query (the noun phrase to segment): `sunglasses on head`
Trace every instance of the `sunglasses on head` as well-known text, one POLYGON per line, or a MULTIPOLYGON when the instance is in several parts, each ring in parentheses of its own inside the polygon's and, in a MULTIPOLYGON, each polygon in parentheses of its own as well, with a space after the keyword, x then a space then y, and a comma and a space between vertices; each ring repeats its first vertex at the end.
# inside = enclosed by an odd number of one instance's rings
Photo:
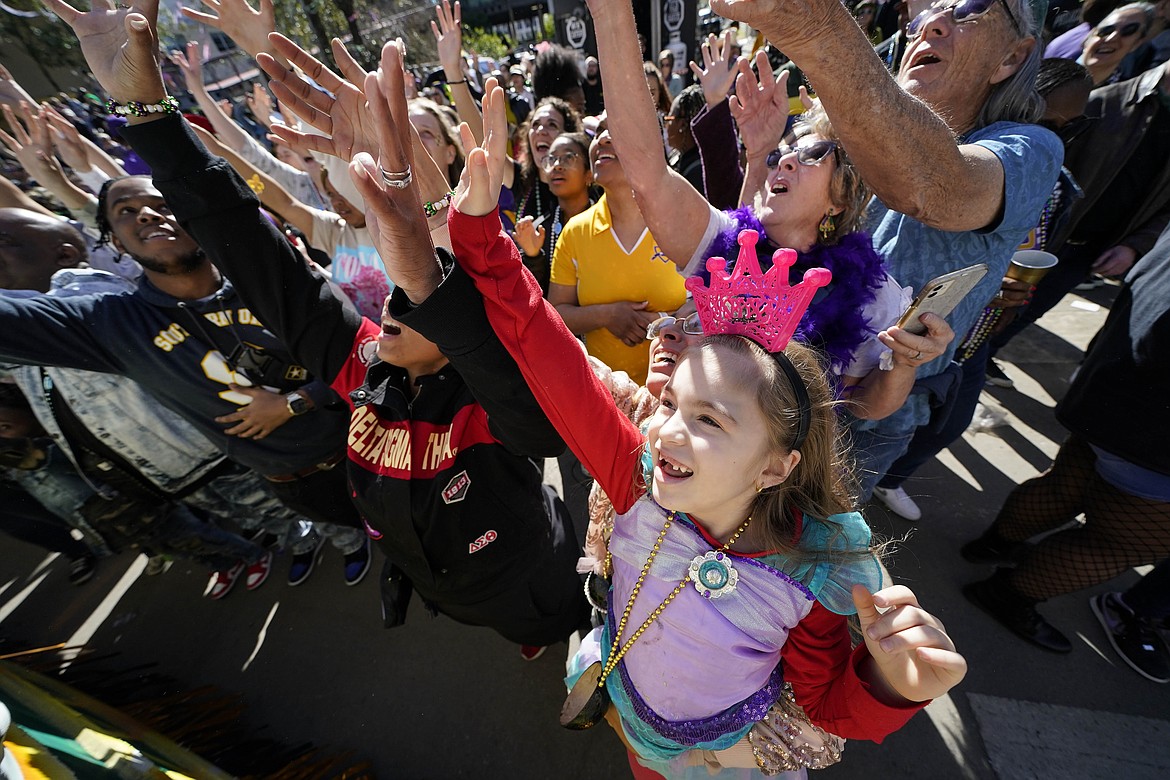
POLYGON ((652 322, 647 326, 646 339, 651 340, 658 336, 661 331, 678 323, 683 333, 689 335, 704 335, 698 313, 695 312, 684 318, 669 316, 660 317, 652 322))
POLYGON ((798 163, 808 166, 817 165, 837 150, 837 143, 829 140, 820 140, 806 144, 789 145, 783 144, 769 153, 765 161, 767 168, 771 169, 776 168, 783 157, 795 151, 798 163))
POLYGON ((955 23, 960 24, 973 21, 982 17, 989 13, 996 3, 1002 4, 1010 19, 1014 28, 1019 35, 1023 35, 1022 28, 1007 0, 952 0, 951 2, 936 4, 921 12, 906 25, 905 32, 908 39, 916 38, 921 34, 926 21, 940 13, 950 12, 955 23))
POLYGON ((1116 31, 1120 37, 1131 37, 1140 31, 1141 27, 1141 22, 1130 22, 1123 25, 1112 24, 1102 25, 1095 30, 1095 35, 1100 38, 1105 38, 1116 31))

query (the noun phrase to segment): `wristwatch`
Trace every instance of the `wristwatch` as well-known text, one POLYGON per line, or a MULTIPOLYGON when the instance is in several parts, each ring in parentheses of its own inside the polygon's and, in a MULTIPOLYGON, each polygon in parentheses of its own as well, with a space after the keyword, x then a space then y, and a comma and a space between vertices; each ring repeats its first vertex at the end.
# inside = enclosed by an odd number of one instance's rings
POLYGON ((298 391, 294 391, 286 395, 286 400, 287 408, 291 416, 300 416, 312 410, 315 406, 310 399, 298 391))

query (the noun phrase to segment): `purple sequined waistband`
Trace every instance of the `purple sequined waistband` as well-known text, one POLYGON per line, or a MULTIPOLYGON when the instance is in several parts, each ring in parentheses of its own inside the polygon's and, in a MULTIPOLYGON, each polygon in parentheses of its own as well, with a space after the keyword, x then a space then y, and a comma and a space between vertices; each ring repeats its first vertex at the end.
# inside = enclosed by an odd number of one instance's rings
MULTIPOLYGON (((661 736, 686 746, 713 741, 756 722, 763 720, 771 706, 779 699, 784 683, 782 664, 778 664, 769 677, 764 687, 742 701, 714 715, 701 719, 673 721, 664 719, 650 707, 638 692, 629 677, 624 660, 617 665, 620 680, 638 718, 661 736)), ((608 614, 609 631, 611 635, 614 630, 613 613, 611 609, 608 614)))

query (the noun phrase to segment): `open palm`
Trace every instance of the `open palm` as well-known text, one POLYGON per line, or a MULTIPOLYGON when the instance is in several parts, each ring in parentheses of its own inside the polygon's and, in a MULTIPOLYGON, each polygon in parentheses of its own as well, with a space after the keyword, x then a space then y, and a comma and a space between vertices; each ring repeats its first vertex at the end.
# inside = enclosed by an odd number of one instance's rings
POLYGON ((282 34, 273 33, 270 38, 273 49, 302 71, 309 78, 334 95, 326 94, 269 54, 261 54, 256 60, 271 78, 270 87, 282 106, 325 135, 307 134, 278 125, 273 127, 273 132, 291 144, 304 146, 349 162, 359 152, 377 154, 379 136, 364 88, 368 74, 349 53, 339 39, 333 39, 332 46, 335 61, 341 71, 340 76, 282 34))
POLYGON ((159 0, 136 0, 127 8, 112 10, 103 8, 82 12, 62 0, 42 0, 46 5, 73 29, 79 40, 83 54, 93 75, 114 100, 121 103, 136 101, 154 103, 166 95, 158 65, 159 57, 155 31, 159 0))
POLYGON ((761 75, 758 80, 746 60, 739 60, 736 84, 736 93, 729 101, 730 110, 737 123, 745 149, 749 156, 765 154, 776 146, 782 138, 788 118, 788 102, 787 91, 788 71, 784 69, 774 81, 766 55, 761 52, 756 55, 756 64, 761 75))

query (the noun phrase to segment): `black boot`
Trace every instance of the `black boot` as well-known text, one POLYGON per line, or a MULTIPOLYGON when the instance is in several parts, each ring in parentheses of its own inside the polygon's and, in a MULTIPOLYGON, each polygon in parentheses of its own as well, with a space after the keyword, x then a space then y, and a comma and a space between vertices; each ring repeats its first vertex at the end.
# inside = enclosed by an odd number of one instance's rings
POLYGON ((1030 545, 1024 542, 1014 542, 1004 539, 991 527, 978 538, 967 543, 961 547, 960 554, 966 560, 973 563, 987 563, 999 566, 1015 566, 1026 553, 1030 545))
POLYGON ((988 579, 963 586, 962 591, 966 598, 1019 636, 1040 647, 1056 653, 1070 653, 1072 646, 1068 638, 1045 620, 1035 608, 1036 603, 1019 594, 1010 583, 1011 569, 998 568, 993 576, 988 579))

